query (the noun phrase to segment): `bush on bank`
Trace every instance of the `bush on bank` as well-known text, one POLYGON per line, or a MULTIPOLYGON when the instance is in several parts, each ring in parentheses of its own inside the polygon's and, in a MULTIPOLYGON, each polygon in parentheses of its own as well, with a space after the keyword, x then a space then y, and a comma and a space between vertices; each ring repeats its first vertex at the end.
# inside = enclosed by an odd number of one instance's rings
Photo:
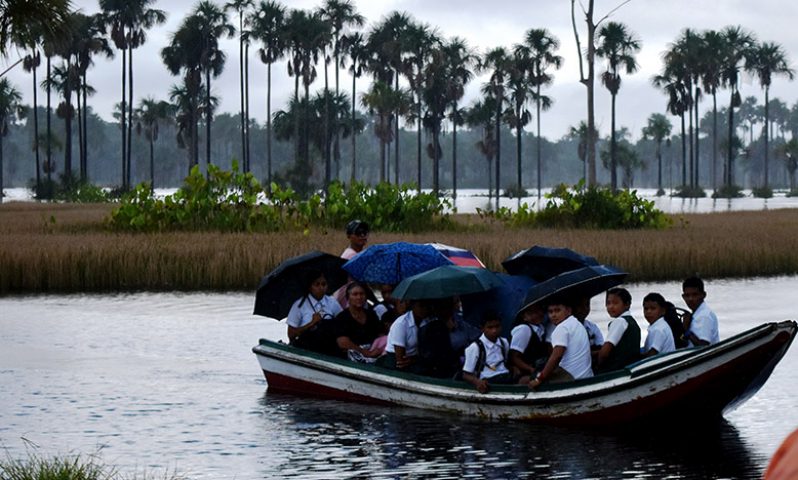
POLYGON ((319 227, 340 228, 353 218, 367 219, 374 229, 385 231, 416 231, 440 228, 449 224, 448 216, 444 212, 449 205, 447 200, 437 198, 432 194, 416 193, 411 185, 398 186, 382 183, 373 188, 357 182, 347 187, 337 182, 331 183, 326 195, 318 193, 303 201, 291 188, 283 189, 273 183, 269 191, 265 190, 251 173, 241 173, 235 163, 231 172, 210 165, 207 178, 195 167, 177 192, 162 199, 154 197, 148 184, 142 183, 121 198, 119 207, 112 211, 108 224, 115 230, 138 231, 188 231, 271 232, 289 229, 319 227))
POLYGON ((153 476, 145 474, 132 476, 120 474, 114 467, 102 463, 97 455, 83 456, 79 455, 69 456, 56 456, 49 458, 41 456, 34 452, 29 452, 27 458, 21 459, 9 458, 5 460, 0 460, 0 479, 5 480, 111 480, 160 478, 164 480, 179 480, 187 478, 173 473, 153 476))
POLYGON ((494 218, 512 227, 547 227, 602 229, 656 229, 668 227, 672 221, 665 213, 655 207, 654 202, 640 197, 635 190, 622 190, 614 192, 607 188, 587 187, 581 182, 572 187, 562 184, 553 189, 551 193, 545 195, 546 205, 539 211, 524 203, 514 212, 506 208, 501 208, 495 212, 478 211, 481 217, 494 218))

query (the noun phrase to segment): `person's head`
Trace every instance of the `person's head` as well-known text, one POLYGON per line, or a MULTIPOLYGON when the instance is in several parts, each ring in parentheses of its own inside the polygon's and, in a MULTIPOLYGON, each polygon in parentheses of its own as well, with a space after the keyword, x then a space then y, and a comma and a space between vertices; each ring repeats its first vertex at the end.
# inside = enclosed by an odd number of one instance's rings
POLYGON ((577 298, 574 302, 573 314, 580 322, 584 322, 584 321, 590 313, 591 309, 590 301, 590 297, 585 296, 577 298))
POLYGON ((573 307, 571 300, 563 296, 555 296, 548 300, 547 312, 551 322, 556 325, 560 323, 572 315, 573 307))
POLYGON ((383 301, 387 303, 395 304, 398 301, 392 296, 395 286, 396 285, 390 284, 380 284, 379 288, 383 301))
POLYGON ((415 300, 410 303, 410 308, 412 311, 415 321, 418 323, 434 314, 434 305, 432 301, 428 299, 421 299, 419 300, 415 300))
POLYGON ((448 320, 452 318, 454 314, 455 310, 455 299, 450 297, 451 298, 437 299, 433 300, 433 315, 440 319, 448 320))
POLYGON ((698 277, 693 276, 683 281, 682 288, 683 292, 682 297, 686 304, 691 310, 695 311, 706 298, 706 293, 704 287, 704 282, 698 277))
POLYGON ((346 298, 350 309, 364 309, 366 302, 366 286, 360 282, 354 281, 347 285, 346 292, 346 298))
POLYGON ((543 323, 545 318, 545 311, 543 306, 539 303, 535 303, 528 306, 522 311, 521 316, 522 322, 535 325, 539 325, 543 323))
POLYGON ((665 315, 667 308, 667 303, 665 299, 661 294, 652 292, 646 295, 643 300, 643 308, 644 316, 649 323, 652 324, 665 315))
POLYGON ((323 273, 317 270, 312 270, 307 273, 306 280, 306 293, 310 295, 317 300, 320 300, 326 293, 328 287, 327 280, 323 273))
POLYGON ((502 328, 502 322, 497 312, 488 310, 482 314, 480 321, 480 325, 482 332, 489 341, 496 342, 501 334, 502 328))
POLYGON ((349 240, 351 248, 357 252, 361 252, 367 243, 370 230, 368 223, 360 220, 351 220, 346 226, 346 235, 349 240))
POLYGON ((630 293, 624 288, 616 287, 607 291, 606 296, 605 305, 608 313, 611 317, 616 318, 623 314, 624 312, 628 311, 631 306, 632 298, 630 293))

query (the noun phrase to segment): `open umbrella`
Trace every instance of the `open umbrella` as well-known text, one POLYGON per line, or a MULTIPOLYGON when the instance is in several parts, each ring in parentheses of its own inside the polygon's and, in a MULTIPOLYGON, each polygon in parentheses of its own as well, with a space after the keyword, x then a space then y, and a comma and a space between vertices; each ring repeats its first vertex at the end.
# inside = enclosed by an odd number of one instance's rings
POLYGON ((542 302, 558 294, 566 295, 573 298, 584 297, 591 297, 623 283, 627 273, 605 265, 596 265, 581 268, 563 273, 532 286, 527 292, 521 310, 535 303, 542 302))
POLYGON ((431 299, 444 298, 489 290, 502 285, 501 280, 492 272, 483 268, 458 266, 454 265, 445 265, 404 279, 394 290, 393 296, 401 300, 420 299, 431 299))
POLYGON ((362 282, 387 284, 396 285, 404 279, 443 265, 451 265, 452 262, 430 245, 417 244, 405 242, 394 242, 396 243, 378 244, 374 245, 364 250, 344 264, 343 268, 354 278, 362 282))
POLYGON ((487 311, 497 312, 501 320, 504 335, 509 335, 517 313, 523 304, 527 292, 536 282, 529 277, 522 275, 515 276, 502 273, 496 273, 503 285, 485 292, 480 292, 461 296, 462 307, 465 321, 478 327, 482 316, 487 311))
POLYGON ((523 274, 540 281, 553 277, 561 273, 587 266, 595 266, 600 264, 595 258, 583 255, 567 248, 554 248, 539 246, 535 246, 518 252, 504 260, 502 265, 508 273, 515 275, 523 274))
POLYGON ((341 268, 346 260, 334 255, 317 251, 312 251, 306 254, 291 258, 283 262, 262 279, 257 289, 254 314, 280 319, 286 317, 293 303, 299 298, 306 293, 306 277, 312 271, 318 271, 324 274, 328 283, 328 293, 332 292, 345 284, 348 279, 347 273, 341 268))
POLYGON ((450 260, 456 265, 478 267, 485 268, 485 266, 475 254, 468 250, 439 243, 430 243, 426 244, 433 247, 450 260))

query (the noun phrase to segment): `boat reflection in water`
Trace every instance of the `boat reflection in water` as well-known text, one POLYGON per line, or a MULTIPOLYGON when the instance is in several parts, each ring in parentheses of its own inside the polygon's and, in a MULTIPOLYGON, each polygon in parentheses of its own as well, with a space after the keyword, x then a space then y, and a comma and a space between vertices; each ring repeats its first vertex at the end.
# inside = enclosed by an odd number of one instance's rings
POLYGON ((757 458, 733 425, 722 419, 693 428, 689 425, 679 428, 659 429, 651 425, 639 425, 618 430, 574 428, 536 425, 508 420, 491 421, 409 408, 376 406, 274 393, 266 393, 261 400, 264 416, 264 431, 275 432, 274 421, 284 423, 276 440, 282 444, 283 462, 271 466, 284 477, 321 478, 381 477, 402 478, 436 477, 463 478, 666 478, 759 478, 765 458, 757 458), (283 416, 278 420, 273 416, 277 410, 283 416))

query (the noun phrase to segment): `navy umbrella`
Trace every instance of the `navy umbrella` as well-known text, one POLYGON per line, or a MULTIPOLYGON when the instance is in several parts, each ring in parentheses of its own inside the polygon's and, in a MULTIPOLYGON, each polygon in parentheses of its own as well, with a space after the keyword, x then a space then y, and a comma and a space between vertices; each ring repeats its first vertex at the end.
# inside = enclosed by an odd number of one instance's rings
POLYGON ((542 281, 555 276, 561 273, 587 266, 595 266, 600 264, 595 258, 583 255, 567 248, 554 248, 539 246, 535 246, 518 252, 503 261, 502 265, 508 273, 515 275, 524 274, 538 281, 542 281))
POLYGON ((467 267, 452 265, 445 265, 407 278, 401 281, 394 290, 392 296, 401 300, 422 299, 437 299, 486 291, 501 286, 502 282, 494 273, 486 269, 477 267, 467 267))
POLYGON ((395 243, 377 244, 364 250, 344 264, 343 267, 353 278, 365 283, 376 283, 396 285, 406 278, 445 265, 451 265, 452 262, 431 245, 417 244, 405 242, 393 242, 395 243))
POLYGON ((291 258, 283 262, 262 279, 257 289, 254 314, 280 319, 286 317, 295 301, 307 293, 306 288, 307 276, 312 272, 317 271, 323 273, 328 283, 328 293, 335 291, 347 282, 348 276, 342 267, 346 260, 337 256, 317 251, 312 251, 306 254, 291 258))
POLYGON ((523 306, 519 311, 533 304, 545 301, 555 295, 562 294, 575 299, 581 297, 592 297, 611 288, 622 284, 628 273, 603 265, 596 265, 581 268, 560 274, 533 286, 528 290, 523 302, 523 306))
POLYGON ((515 276, 502 273, 496 273, 503 285, 488 291, 470 294, 461 296, 464 320, 472 325, 479 326, 481 318, 485 312, 490 311, 497 312, 502 321, 503 335, 509 335, 514 323, 516 315, 523 304, 526 293, 536 282, 529 277, 521 275, 515 276))

